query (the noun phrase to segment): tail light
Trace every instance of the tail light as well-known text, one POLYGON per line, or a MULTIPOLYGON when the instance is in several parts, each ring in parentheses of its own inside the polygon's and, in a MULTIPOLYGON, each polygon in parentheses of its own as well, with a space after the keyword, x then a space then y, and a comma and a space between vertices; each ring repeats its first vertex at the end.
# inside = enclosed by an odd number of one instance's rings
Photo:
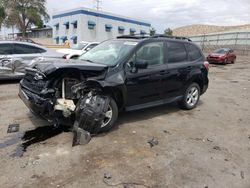
POLYGON ((209 62, 208 61, 204 61, 204 65, 207 70, 208 72, 209 70, 209 62))

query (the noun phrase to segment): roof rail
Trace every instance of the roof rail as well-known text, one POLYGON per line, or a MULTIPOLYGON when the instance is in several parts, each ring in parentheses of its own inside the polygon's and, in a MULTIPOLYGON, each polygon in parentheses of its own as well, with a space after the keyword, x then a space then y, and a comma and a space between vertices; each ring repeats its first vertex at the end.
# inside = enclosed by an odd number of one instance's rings
POLYGON ((138 39, 154 38, 168 38, 172 39, 185 40, 191 42, 192 42, 192 40, 186 37, 178 36, 174 36, 162 34, 156 34, 152 36, 149 35, 151 34, 146 33, 148 34, 140 35, 142 34, 126 35, 119 36, 117 37, 118 39, 121 38, 138 39))

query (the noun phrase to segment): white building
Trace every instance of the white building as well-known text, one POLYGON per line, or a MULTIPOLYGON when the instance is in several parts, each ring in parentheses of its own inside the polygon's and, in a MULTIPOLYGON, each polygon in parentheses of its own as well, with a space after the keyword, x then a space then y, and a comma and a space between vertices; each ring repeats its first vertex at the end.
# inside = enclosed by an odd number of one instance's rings
POLYGON ((78 9, 67 10, 69 11, 59 12, 55 13, 52 17, 53 27, 53 36, 55 44, 60 44, 64 43, 68 39, 73 45, 81 41, 87 41, 91 42, 95 41, 99 42, 122 35, 137 34, 142 34, 149 33, 149 31, 151 24, 147 22, 118 15, 112 14, 106 12, 89 9, 83 8, 76 8, 78 9))

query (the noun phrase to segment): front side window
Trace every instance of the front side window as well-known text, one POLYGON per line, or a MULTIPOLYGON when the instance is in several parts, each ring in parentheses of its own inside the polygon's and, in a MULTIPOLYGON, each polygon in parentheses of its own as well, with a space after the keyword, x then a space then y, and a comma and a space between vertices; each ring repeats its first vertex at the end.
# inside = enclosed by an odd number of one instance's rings
POLYGON ((80 56, 80 59, 96 63, 103 64, 111 66, 117 65, 116 64, 123 58, 133 49, 134 49, 137 44, 138 43, 133 41, 113 40, 108 40, 110 41, 106 41, 96 46, 96 47, 80 56))
POLYGON ((147 44, 143 46, 136 52, 135 57, 135 61, 144 61, 149 65, 147 66, 160 65, 164 63, 164 57, 163 42, 154 42, 147 44))
POLYGON ((201 53, 199 49, 199 48, 194 45, 190 44, 188 44, 187 47, 189 56, 189 60, 192 61, 194 61, 202 57, 201 53))
POLYGON ((183 62, 188 60, 188 56, 187 55, 186 49, 183 43, 175 42, 168 42, 167 49, 167 55, 168 63, 174 63, 183 62))
POLYGON ((45 51, 43 49, 32 46, 27 45, 23 44, 15 44, 14 47, 14 54, 28 54, 41 53, 45 51))
POLYGON ((0 44, 0 55, 8 55, 13 53, 13 45, 9 43, 5 44, 0 44))

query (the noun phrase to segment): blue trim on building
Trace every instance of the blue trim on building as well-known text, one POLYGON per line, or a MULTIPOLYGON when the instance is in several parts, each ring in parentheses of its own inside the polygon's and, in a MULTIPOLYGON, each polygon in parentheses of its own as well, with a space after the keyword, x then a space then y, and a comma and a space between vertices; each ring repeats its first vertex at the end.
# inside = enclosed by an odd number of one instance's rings
POLYGON ((68 39, 67 38, 67 36, 63 36, 59 39, 64 40, 68 39))
POLYGON ((118 26, 118 30, 123 31, 125 30, 125 27, 121 26, 118 26))
POLYGON ((77 24, 77 20, 71 22, 72 25, 76 25, 77 24))
POLYGON ((130 32, 135 33, 136 31, 136 29, 132 28, 130 28, 130 32))
POLYGON ((73 36, 72 35, 71 40, 76 40, 77 38, 77 36, 73 36))
POLYGON ((63 25, 69 25, 69 21, 66 21, 66 23, 65 21, 63 25))
POLYGON ((108 29, 112 29, 114 27, 110 24, 105 24, 105 28, 108 29))
POLYGON ((141 30, 140 33, 142 35, 146 34, 146 31, 145 30, 141 30))
POLYGON ((93 21, 89 20, 88 23, 89 26, 95 26, 97 24, 93 21))
POLYGON ((77 11, 73 11, 66 13, 59 14, 52 16, 53 19, 69 16, 80 14, 89 15, 103 18, 119 21, 126 22, 139 25, 150 27, 151 25, 151 24, 144 22, 142 22, 126 18, 119 17, 106 14, 102 13, 100 13, 84 10, 75 10, 77 11))

